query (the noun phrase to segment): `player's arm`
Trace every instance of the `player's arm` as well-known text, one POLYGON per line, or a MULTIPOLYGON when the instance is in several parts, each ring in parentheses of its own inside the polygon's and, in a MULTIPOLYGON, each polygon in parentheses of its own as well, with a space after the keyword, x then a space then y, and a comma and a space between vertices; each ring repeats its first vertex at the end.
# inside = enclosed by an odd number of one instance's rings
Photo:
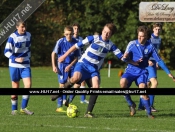
POLYGON ((58 71, 55 59, 56 59, 56 55, 58 54, 59 50, 59 46, 62 41, 61 39, 57 41, 55 46, 51 54, 52 67, 53 71, 53 72, 57 73, 60 71, 58 71))
POLYGON ((172 81, 175 81, 175 77, 173 76, 168 68, 164 62, 160 57, 154 47, 153 48, 153 52, 152 56, 153 56, 157 63, 168 75, 170 77, 174 80, 172 81))
POLYGON ((12 60, 12 62, 16 62, 21 63, 25 60, 24 59, 23 57, 16 57, 13 53, 13 48, 14 42, 12 37, 10 36, 7 41, 6 46, 4 51, 4 55, 8 58, 12 60))
POLYGON ((64 61, 67 56, 79 48, 76 47, 76 44, 74 45, 63 55, 58 58, 58 60, 60 63, 64 61))
POLYGON ((78 57, 75 57, 73 61, 65 68, 65 72, 69 72, 70 68, 78 61, 78 57))
POLYGON ((58 73, 58 71, 55 63, 56 53, 53 51, 51 54, 51 55, 52 66, 53 72, 58 73))
POLYGON ((133 42, 130 42, 127 46, 127 47, 123 56, 121 59, 123 61, 127 63, 129 63, 133 65, 137 65, 136 66, 140 64, 138 63, 142 61, 142 58, 141 58, 137 61, 136 62, 130 59, 129 57, 129 53, 132 49, 134 46, 133 42))
POLYGON ((58 58, 59 63, 60 62, 63 62, 67 56, 76 50, 81 48, 82 47, 86 45, 90 45, 88 44, 92 43, 93 39, 94 40, 93 36, 89 36, 87 37, 83 40, 82 41, 77 43, 70 48, 65 54, 58 58))
POLYGON ((170 71, 167 67, 163 60, 160 60, 157 62, 158 64, 168 75, 170 77, 174 80, 172 81, 175 81, 175 77, 172 75, 170 71))
POLYGON ((8 58, 13 60, 11 61, 15 61, 16 58, 13 54, 13 44, 14 42, 12 37, 9 37, 6 44, 4 51, 4 55, 8 58))

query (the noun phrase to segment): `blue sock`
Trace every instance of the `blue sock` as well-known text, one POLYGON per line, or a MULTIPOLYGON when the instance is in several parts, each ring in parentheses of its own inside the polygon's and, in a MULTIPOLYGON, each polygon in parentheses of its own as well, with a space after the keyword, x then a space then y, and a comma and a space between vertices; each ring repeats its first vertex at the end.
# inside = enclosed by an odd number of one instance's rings
POLYGON ((75 96, 76 95, 70 95, 69 98, 68 102, 69 101, 70 104, 72 102, 75 96))
POLYGON ((23 95, 22 97, 22 101, 21 108, 24 109, 27 107, 29 98, 29 95, 23 95))
POLYGON ((139 104, 138 108, 142 109, 144 106, 143 106, 141 97, 140 96, 139 104))
POLYGON ((129 106, 130 106, 134 103, 133 102, 131 98, 130 95, 126 95, 124 96, 129 106))
MULTIPOLYGON (((84 101, 86 98, 86 96, 84 95, 80 95, 80 101, 84 101)), ((85 88, 85 86, 80 86, 80 88, 85 88)))
POLYGON ((62 97, 63 100, 67 100, 67 95, 63 95, 63 99, 62 97))
POLYGON ((154 102, 154 99, 155 95, 149 95, 150 102, 150 106, 153 106, 154 102))
POLYGON ((62 107, 63 103, 63 96, 62 96, 58 98, 57 101, 57 105, 58 109, 60 107, 62 107))
POLYGON ((150 115, 152 114, 151 111, 149 98, 148 100, 146 100, 142 98, 142 102, 146 109, 147 114, 150 115))
POLYGON ((18 100, 15 100, 11 99, 12 107, 12 111, 15 110, 17 110, 18 104, 18 100))
POLYGON ((83 101, 85 100, 86 96, 84 95, 80 95, 80 100, 83 101))

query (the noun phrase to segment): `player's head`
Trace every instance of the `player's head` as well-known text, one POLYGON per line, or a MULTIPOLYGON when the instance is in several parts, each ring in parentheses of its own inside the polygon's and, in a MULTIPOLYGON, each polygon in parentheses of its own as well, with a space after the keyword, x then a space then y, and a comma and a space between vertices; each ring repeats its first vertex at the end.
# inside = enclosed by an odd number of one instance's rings
POLYGON ((21 35, 25 33, 26 31, 26 29, 27 25, 24 21, 20 20, 16 22, 16 28, 19 34, 21 35))
POLYGON ((153 33, 155 36, 159 36, 162 30, 162 24, 160 23, 154 23, 153 26, 153 33))
POLYGON ((66 38, 66 40, 70 42, 72 39, 73 31, 73 27, 71 26, 66 26, 64 29, 64 35, 66 38))
POLYGON ((113 23, 109 23, 107 24, 103 27, 102 34, 102 40, 106 41, 110 39, 110 38, 116 31, 116 27, 113 23))
POLYGON ((73 32, 75 37, 77 37, 79 33, 80 29, 80 25, 78 23, 74 23, 72 26, 73 28, 73 32))
POLYGON ((137 30, 138 36, 138 40, 140 44, 145 44, 148 38, 149 40, 150 36, 150 29, 146 26, 139 26, 137 30))

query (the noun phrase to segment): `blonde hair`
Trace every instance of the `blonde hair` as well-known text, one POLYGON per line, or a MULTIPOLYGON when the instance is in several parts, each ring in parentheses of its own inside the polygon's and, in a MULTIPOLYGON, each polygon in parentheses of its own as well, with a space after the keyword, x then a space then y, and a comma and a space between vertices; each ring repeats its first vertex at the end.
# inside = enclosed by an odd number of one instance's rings
POLYGON ((73 27, 71 26, 67 26, 64 28, 64 32, 67 31, 71 31, 73 34, 73 27))

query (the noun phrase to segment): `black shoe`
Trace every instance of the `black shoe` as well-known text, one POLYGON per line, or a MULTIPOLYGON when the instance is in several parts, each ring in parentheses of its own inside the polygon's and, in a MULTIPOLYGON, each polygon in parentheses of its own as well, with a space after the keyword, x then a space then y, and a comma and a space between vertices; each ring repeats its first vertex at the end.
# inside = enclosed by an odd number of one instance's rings
POLYGON ((51 101, 54 101, 58 98, 62 96, 60 95, 51 95, 51 101))
POLYGON ((138 107, 138 111, 146 110, 145 109, 144 107, 139 108, 141 107, 138 107))
POLYGON ((129 105, 130 113, 130 115, 133 116, 136 114, 136 108, 135 110, 136 106, 136 105, 133 101, 133 103, 130 107, 129 105))
POLYGON ((65 105, 67 107, 69 107, 69 100, 66 100, 65 105))

